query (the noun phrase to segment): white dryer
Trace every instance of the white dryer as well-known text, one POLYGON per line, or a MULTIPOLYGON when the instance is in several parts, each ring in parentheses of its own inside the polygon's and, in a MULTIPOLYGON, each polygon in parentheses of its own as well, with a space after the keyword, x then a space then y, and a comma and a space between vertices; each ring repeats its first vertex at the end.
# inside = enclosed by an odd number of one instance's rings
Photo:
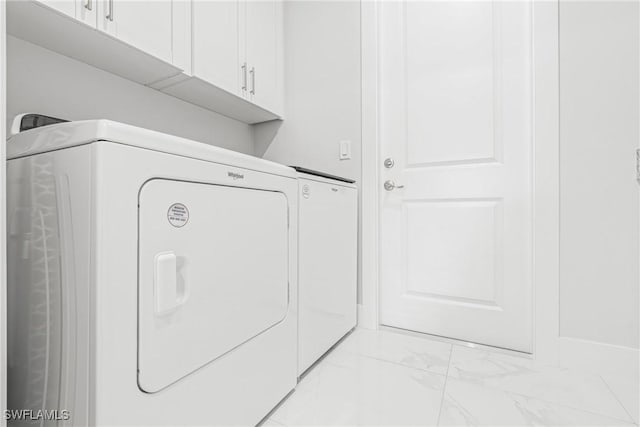
POLYGON ((19 133, 8 140, 8 219, 9 289, 8 396, 10 409, 66 410, 69 414, 59 413, 59 425, 255 425, 295 387, 297 352, 297 183, 295 171, 287 167, 245 155, 164 134, 104 120, 60 123, 19 133))

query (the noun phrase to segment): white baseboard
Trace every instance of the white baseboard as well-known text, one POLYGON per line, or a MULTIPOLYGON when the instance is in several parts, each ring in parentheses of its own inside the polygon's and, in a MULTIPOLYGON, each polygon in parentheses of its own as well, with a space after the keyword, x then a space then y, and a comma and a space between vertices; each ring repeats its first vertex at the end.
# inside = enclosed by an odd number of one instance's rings
POLYGON ((574 367, 596 373, 605 376, 614 376, 634 378, 638 378, 640 371, 640 350, 632 348, 585 340, 575 338, 563 337, 558 338, 558 361, 559 365, 567 367, 574 367))

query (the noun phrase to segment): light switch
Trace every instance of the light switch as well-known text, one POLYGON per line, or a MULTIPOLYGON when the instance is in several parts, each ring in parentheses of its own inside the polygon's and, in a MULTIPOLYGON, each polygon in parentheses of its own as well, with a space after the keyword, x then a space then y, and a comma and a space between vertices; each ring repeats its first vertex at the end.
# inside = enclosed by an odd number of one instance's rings
POLYGON ((343 140, 339 142, 339 159, 342 160, 346 160, 351 159, 351 141, 349 140, 343 140))

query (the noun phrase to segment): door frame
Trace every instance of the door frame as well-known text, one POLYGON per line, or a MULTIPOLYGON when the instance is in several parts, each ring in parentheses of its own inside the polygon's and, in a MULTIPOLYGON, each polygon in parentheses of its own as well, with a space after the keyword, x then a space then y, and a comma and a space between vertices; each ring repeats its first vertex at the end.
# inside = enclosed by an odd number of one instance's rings
MULTIPOLYGON (((558 0, 532 2, 532 36, 533 114, 532 168, 533 178, 532 225, 533 247, 532 272, 533 294, 532 345, 534 357, 550 363, 557 363, 559 340, 559 120, 559 29, 558 0)), ((362 197, 361 222, 362 226, 361 245, 362 258, 360 303, 358 309, 358 323, 362 328, 379 329, 380 224, 379 220, 381 204, 379 195, 381 147, 379 136, 379 122, 378 93, 380 68, 378 46, 379 1, 363 2, 361 6, 362 139, 362 197)))

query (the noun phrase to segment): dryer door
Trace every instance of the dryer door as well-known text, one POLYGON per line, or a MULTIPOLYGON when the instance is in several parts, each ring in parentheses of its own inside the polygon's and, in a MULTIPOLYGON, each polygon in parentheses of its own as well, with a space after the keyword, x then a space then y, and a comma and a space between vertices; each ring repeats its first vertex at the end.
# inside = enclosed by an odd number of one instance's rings
POLYGON ((269 191, 158 179, 153 179, 142 187, 139 198, 139 320, 138 385, 144 392, 156 392, 197 370, 285 319, 289 302, 288 275, 288 203, 283 193, 269 191))

